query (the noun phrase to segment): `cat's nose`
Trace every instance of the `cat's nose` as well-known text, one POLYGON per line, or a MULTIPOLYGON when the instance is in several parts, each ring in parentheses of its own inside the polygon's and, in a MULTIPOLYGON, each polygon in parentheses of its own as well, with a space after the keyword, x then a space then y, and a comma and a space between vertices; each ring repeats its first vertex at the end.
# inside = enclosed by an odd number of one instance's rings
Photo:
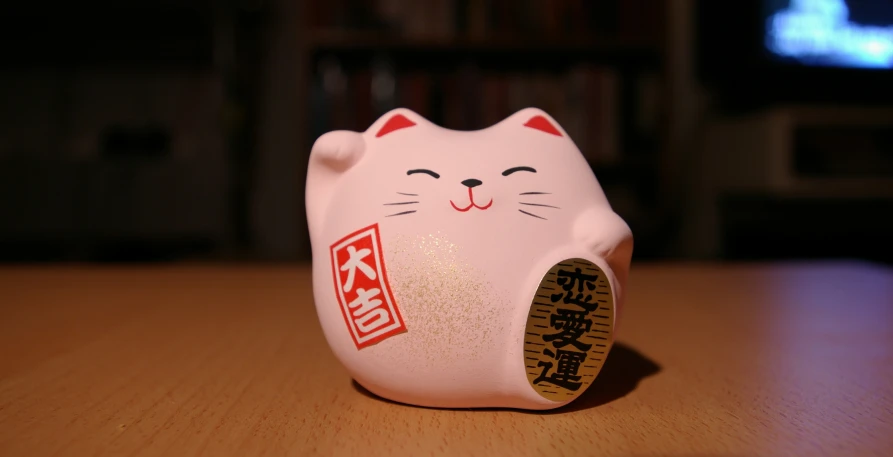
POLYGON ((461 184, 462 184, 469 188, 473 188, 482 184, 482 181, 481 181, 477 179, 467 179, 461 182, 461 184))

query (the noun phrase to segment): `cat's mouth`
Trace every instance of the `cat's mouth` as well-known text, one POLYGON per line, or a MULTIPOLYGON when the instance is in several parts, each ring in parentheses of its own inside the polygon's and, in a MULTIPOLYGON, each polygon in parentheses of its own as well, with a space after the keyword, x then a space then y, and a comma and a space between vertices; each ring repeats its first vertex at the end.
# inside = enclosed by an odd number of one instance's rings
POLYGON ((470 202, 468 206, 462 207, 457 206, 451 199, 450 202, 453 208, 458 211, 462 212, 466 212, 474 208, 481 210, 485 210, 492 206, 493 202, 492 197, 486 205, 482 206, 477 205, 474 200, 473 194, 473 190, 470 186, 468 189, 469 200, 470 202))

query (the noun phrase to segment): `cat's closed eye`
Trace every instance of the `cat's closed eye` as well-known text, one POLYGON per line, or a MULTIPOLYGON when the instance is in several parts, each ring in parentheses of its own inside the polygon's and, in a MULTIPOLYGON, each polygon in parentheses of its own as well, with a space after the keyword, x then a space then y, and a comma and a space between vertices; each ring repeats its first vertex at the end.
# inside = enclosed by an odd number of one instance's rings
POLYGON ((503 177, 504 176, 508 176, 516 172, 522 171, 526 171, 534 173, 536 173, 536 170, 534 168, 526 166, 518 166, 520 167, 516 167, 510 168, 502 172, 503 177))
POLYGON ((440 175, 437 173, 433 171, 425 169, 413 169, 407 171, 407 175, 417 174, 420 173, 427 174, 435 178, 435 179, 439 179, 440 175))

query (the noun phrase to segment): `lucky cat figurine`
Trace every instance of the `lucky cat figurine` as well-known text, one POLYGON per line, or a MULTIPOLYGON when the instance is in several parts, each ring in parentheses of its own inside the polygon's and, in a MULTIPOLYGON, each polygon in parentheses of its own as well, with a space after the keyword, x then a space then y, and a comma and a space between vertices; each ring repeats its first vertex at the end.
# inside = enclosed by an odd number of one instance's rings
POLYGON ((559 124, 542 110, 527 107, 488 129, 460 132, 439 127, 408 109, 396 109, 379 118, 366 132, 336 131, 322 135, 312 147, 307 178, 306 206, 313 253, 313 287, 318 318, 332 351, 357 382, 376 395, 400 402, 431 407, 497 407, 544 409, 559 407, 580 396, 598 374, 613 342, 632 253, 632 235, 626 223, 613 211, 586 160, 559 124))

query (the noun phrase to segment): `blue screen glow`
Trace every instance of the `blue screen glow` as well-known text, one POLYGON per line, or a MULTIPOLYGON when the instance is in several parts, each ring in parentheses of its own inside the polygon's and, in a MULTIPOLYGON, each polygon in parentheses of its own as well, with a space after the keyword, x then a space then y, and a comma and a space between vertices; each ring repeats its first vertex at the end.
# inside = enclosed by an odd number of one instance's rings
POLYGON ((893 69, 893 24, 881 25, 856 23, 851 20, 850 9, 844 0, 791 0, 789 7, 772 12, 769 16, 766 25, 766 45, 769 50, 778 56, 792 59, 807 65, 893 69))

